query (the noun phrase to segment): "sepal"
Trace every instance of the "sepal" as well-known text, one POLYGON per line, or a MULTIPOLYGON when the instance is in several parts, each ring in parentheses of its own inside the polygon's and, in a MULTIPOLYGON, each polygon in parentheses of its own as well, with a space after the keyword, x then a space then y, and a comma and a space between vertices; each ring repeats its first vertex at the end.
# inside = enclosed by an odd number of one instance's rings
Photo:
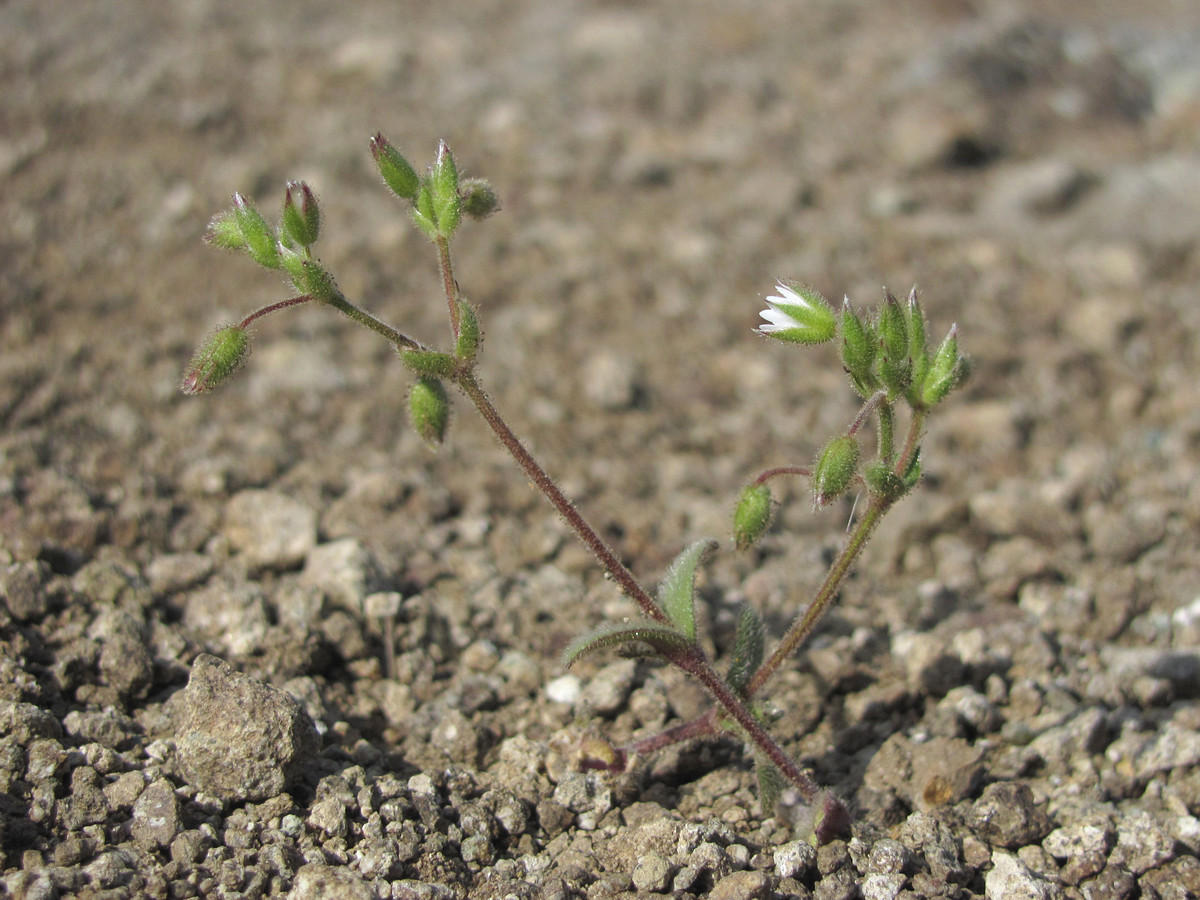
POLYGON ((321 226, 321 215, 317 201, 310 187, 304 182, 289 182, 286 187, 282 218, 281 234, 294 244, 308 249, 319 239, 321 226), (294 193, 300 195, 297 203, 294 193))
POLYGON ((277 269, 281 266, 279 254, 278 240, 275 233, 267 221, 252 203, 239 193, 234 193, 234 215, 239 229, 244 239, 246 252, 257 262, 266 268, 277 269))

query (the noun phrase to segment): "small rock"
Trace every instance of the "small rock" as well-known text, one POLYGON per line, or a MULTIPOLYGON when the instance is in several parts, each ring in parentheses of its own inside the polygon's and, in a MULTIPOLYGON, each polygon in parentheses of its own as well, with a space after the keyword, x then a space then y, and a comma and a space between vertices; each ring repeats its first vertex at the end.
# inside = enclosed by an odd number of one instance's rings
POLYGON ((1117 865, 1135 874, 1139 875, 1165 863, 1174 856, 1174 840, 1163 826, 1147 812, 1137 812, 1119 821, 1117 825, 1117 842, 1109 861, 1111 865, 1117 865))
POLYGON ((864 879, 860 889, 864 900, 895 900, 899 895, 907 879, 903 874, 871 874, 864 879))
POLYGON ((310 863, 303 866, 297 871, 291 891, 287 894, 288 900, 324 900, 335 897, 339 900, 374 900, 376 895, 368 883, 352 870, 343 866, 336 867, 321 863, 310 863))
POLYGON ((158 779, 144 789, 134 804, 132 813, 131 834, 135 841, 148 849, 159 847, 169 847, 179 832, 180 826, 180 807, 172 785, 164 779, 158 779))
POLYGON ((758 900, 771 896, 771 883, 769 878, 763 873, 755 871, 739 871, 726 876, 717 883, 708 895, 709 900, 758 900))
POLYGON ((613 411, 630 408, 635 405, 642 390, 640 372, 636 362, 626 357, 603 352, 597 354, 586 361, 583 373, 583 392, 587 399, 598 408, 613 411))
POLYGON ((658 893, 666 892, 671 883, 675 868, 669 860, 659 852, 651 851, 641 857, 633 869, 632 876, 632 883, 637 890, 658 893))
POLYGON ((1037 805, 1032 791, 1027 784, 1016 782, 1002 782, 988 785, 972 807, 971 822, 977 833, 995 846, 1013 849, 1039 843, 1050 830, 1049 821, 1044 811, 1037 805))
POLYGON ((1054 885, 1033 874, 1016 856, 1001 852, 993 855, 993 870, 987 874, 985 881, 985 897, 989 900, 1050 900, 1061 896, 1061 891, 1054 885))
POLYGON ((263 801, 285 790, 320 747, 316 729, 301 705, 291 696, 240 673, 221 660, 206 654, 197 657, 177 712, 177 746, 181 775, 194 787, 228 802, 263 801))
POLYGON ((319 545, 307 552, 300 580, 302 585, 319 588, 332 604, 361 616, 363 612, 364 598, 377 589, 379 580, 376 562, 369 552, 357 539, 347 538, 319 545))
POLYGON ((241 551, 250 570, 295 568, 316 545, 317 529, 317 515, 310 507, 289 496, 278 492, 254 489, 240 492, 229 501, 225 511, 225 533, 232 547, 241 551))
POLYGON ((636 675, 636 661, 631 659, 617 661, 605 666, 583 688, 581 700, 593 713, 603 716, 612 716, 623 708, 627 700, 636 675))

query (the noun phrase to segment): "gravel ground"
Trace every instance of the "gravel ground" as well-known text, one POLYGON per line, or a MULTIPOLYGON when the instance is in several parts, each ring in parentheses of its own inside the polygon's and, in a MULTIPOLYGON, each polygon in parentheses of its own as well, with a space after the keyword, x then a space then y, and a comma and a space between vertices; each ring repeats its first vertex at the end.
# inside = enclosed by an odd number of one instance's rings
MULTIPOLYGON (((573 898, 1179 898, 1200 895, 1200 302, 1200 7, 1190 0, 1137 3, 1013 0, 624 3, 614 0, 335 4, 12 0, 0 6, 0 423, 0 892, 12 897, 573 898), (750 756, 733 740, 683 745, 618 776, 578 771, 578 751, 596 736, 622 742, 697 714, 705 698, 672 670, 602 654, 564 675, 557 654, 582 629, 631 610, 461 404, 443 452, 431 456, 404 423, 405 372, 377 340, 331 315, 305 309, 263 321, 246 375, 214 397, 185 399, 176 386, 190 350, 211 325, 287 295, 276 279, 200 244, 203 227, 236 188, 273 208, 287 178, 308 179, 328 216, 320 253, 348 295, 424 340, 444 330, 434 259, 374 177, 365 141, 378 129, 418 161, 447 138, 466 172, 491 178, 505 208, 458 240, 458 278, 488 330, 481 375, 499 406, 639 575, 651 584, 686 543, 725 533, 733 495, 760 468, 805 461, 855 410, 833 356, 757 341, 749 331, 777 276, 865 302, 917 282, 937 331, 956 320, 977 376, 930 425, 926 486, 887 520, 834 612, 771 690, 776 736, 855 810, 854 838, 814 849, 757 807, 750 756)), ((848 506, 814 515, 797 487, 758 554, 719 553, 702 584, 713 641, 725 647, 740 602, 755 603, 778 635, 842 541, 848 506)))

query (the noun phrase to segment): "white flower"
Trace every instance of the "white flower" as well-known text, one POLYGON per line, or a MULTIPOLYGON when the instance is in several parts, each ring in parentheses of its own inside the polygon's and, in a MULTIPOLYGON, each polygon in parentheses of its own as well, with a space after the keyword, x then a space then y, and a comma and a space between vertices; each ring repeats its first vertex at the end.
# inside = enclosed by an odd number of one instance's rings
POLYGON ((756 333, 789 342, 807 344, 823 343, 833 338, 836 332, 836 316, 828 302, 817 290, 801 285, 787 285, 781 282, 776 285, 779 295, 766 298, 768 308, 759 314, 767 322, 755 329, 756 333))

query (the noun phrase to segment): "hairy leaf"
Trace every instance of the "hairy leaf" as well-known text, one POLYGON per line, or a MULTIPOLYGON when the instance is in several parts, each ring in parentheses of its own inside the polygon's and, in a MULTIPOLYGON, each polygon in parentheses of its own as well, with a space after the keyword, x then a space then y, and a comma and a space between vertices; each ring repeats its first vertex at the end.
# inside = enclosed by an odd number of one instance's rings
POLYGON ((731 688, 741 694, 753 675, 757 671, 763 660, 765 637, 765 628, 761 617, 755 608, 746 604, 743 608, 739 618, 727 681, 731 688))
POLYGON ((657 598, 658 604, 689 641, 695 641, 694 581, 696 569, 700 561, 717 546, 717 541, 703 540, 694 543, 679 554, 671 564, 659 586, 657 598))
POLYGON ((775 808, 787 784, 786 780, 783 775, 773 763, 760 757, 756 757, 755 764, 759 790, 759 796, 761 811, 764 816, 774 815, 775 808))
POLYGON ((682 650, 691 646, 691 641, 678 631, 670 627, 649 622, 611 623, 599 627, 575 640, 564 649, 562 659, 563 667, 570 667, 579 657, 603 648, 634 643, 646 644, 657 652, 665 654, 672 650, 682 650))

